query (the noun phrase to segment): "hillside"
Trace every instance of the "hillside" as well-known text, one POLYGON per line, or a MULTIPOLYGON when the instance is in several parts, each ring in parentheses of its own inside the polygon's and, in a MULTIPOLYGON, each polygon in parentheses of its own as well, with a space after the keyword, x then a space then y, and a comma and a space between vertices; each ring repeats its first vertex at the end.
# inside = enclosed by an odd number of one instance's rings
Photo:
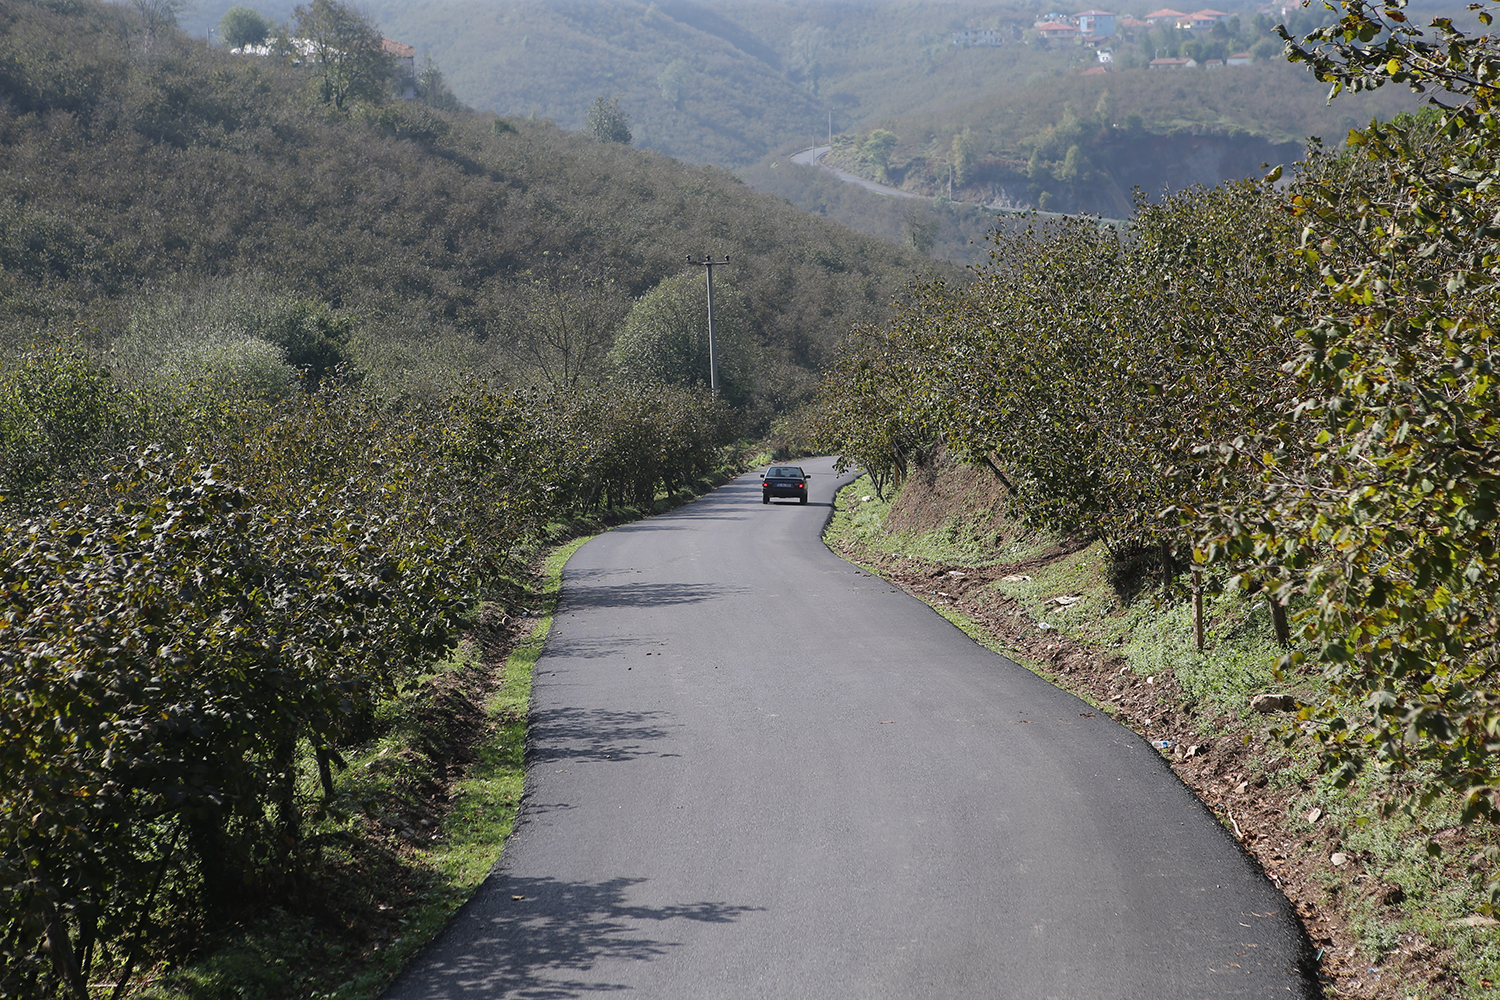
MULTIPOLYGON (((595 98, 618 97, 638 147, 733 170, 761 189, 857 229, 962 263, 982 259, 982 230, 935 209, 879 205, 869 197, 831 193, 825 183, 772 166, 797 149, 836 140, 842 148, 835 158, 843 169, 896 182, 919 194, 946 198, 959 135, 971 146, 950 194, 964 203, 1129 216, 1136 186, 1148 193, 1257 175, 1265 163, 1296 161, 1309 135, 1339 142, 1352 124, 1413 107, 1411 97, 1381 90, 1330 108, 1324 86, 1281 60, 1271 17, 1230 3, 1231 18, 1210 34, 1136 29, 1112 42, 1109 76, 1082 76, 1101 67, 1092 48, 1049 43, 1034 36, 1041 7, 957 2, 783 4, 761 0, 641 2, 637 0, 483 3, 473 0, 375 0, 368 9, 387 35, 412 44, 439 68, 460 99, 475 108, 580 129, 595 98), (1220 57, 1249 50, 1256 63, 1223 71, 1155 72, 1143 68, 1154 55, 1220 57), (998 48, 953 45, 955 30, 996 29, 1004 42, 998 48), (1089 135, 1065 136, 1071 119, 1089 120, 1105 91, 1114 108, 1089 135), (886 163, 870 162, 864 146, 877 128, 898 137, 886 163)), ((211 0, 183 16, 188 30, 208 34, 231 0, 211 0)), ((1301 8, 1288 14, 1291 31, 1310 31, 1327 12, 1301 8)), ((273 21, 290 17, 290 6, 257 3, 273 21)))
MULTIPOLYGON (((635 131, 635 144, 687 160, 738 170, 771 156, 826 140, 830 132, 856 134, 910 120, 931 119, 987 131, 1003 107, 1057 117, 1056 91, 1078 89, 1071 77, 1097 63, 1091 49, 1038 43, 1029 36, 1041 7, 964 2, 787 4, 745 0, 724 3, 556 0, 491 4, 468 0, 373 1, 368 10, 388 36, 407 42, 438 62, 460 99, 479 110, 552 119, 565 129, 579 129, 594 98, 618 94, 635 131), (956 47, 952 32, 972 27, 999 28, 1008 42, 999 48, 956 47)), ((1278 143, 1339 134, 1341 115, 1324 107, 1325 89, 1303 73, 1242 74, 1229 83, 1184 91, 1183 81, 1158 73, 1110 86, 1131 91, 1127 102, 1153 132, 1192 127, 1249 132, 1278 143)), ((1278 62, 1270 20, 1233 4, 1235 31, 1208 46, 1256 48, 1261 65, 1278 62)), ((1176 55, 1199 42, 1147 35, 1114 43, 1120 69, 1140 63, 1152 45, 1176 55)), ((207 33, 229 2, 210 0, 185 19, 191 30, 207 33)), ((1317 12, 1297 11, 1292 17, 1294 31, 1315 25, 1317 12)), ((291 13, 274 4, 253 4, 275 20, 291 13)))
POLYGON ((603 289, 603 314, 617 316, 664 280, 691 273, 684 256, 728 255, 734 264, 719 276, 742 296, 761 365, 787 391, 820 365, 852 324, 876 320, 909 276, 925 265, 923 257, 810 216, 712 167, 691 167, 654 152, 591 140, 546 122, 437 111, 417 104, 354 104, 342 112, 318 101, 316 71, 225 53, 180 36, 163 37, 143 57, 124 8, 83 4, 72 15, 16 0, 0 5, 0 86, 9 97, 0 118, 0 324, 12 341, 61 324, 82 323, 101 346, 125 330, 141 298, 207 281, 247 280, 281 292, 308 295, 357 319, 371 364, 399 365, 403 344, 452 337, 458 351, 488 366, 502 364, 522 329, 536 283, 603 289))
POLYGON ((1166 73, 1136 67, 1098 76, 1062 75, 1037 81, 1014 93, 988 97, 952 111, 893 120, 883 126, 894 139, 880 164, 871 157, 869 133, 839 137, 832 159, 841 168, 932 196, 946 194, 950 165, 955 171, 954 200, 1123 216, 1131 214, 1130 191, 1139 186, 1147 195, 1257 175, 1264 164, 1291 164, 1303 158, 1305 139, 1316 135, 1338 144, 1352 127, 1418 107, 1418 100, 1407 91, 1389 88, 1354 96, 1329 106, 1324 88, 1304 69, 1279 60, 1212 71, 1188 70, 1166 73))

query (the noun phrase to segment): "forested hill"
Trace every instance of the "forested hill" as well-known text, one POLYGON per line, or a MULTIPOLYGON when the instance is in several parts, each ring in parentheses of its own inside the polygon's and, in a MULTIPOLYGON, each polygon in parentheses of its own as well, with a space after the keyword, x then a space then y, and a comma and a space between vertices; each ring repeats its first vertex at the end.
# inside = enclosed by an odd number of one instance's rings
POLYGON ((383 342, 393 351, 415 339, 450 338, 462 348, 516 337, 538 286, 588 288, 607 299, 605 313, 615 317, 665 279, 691 273, 685 255, 731 257, 722 277, 744 297, 752 337, 765 365, 815 369, 852 324, 879 318, 892 295, 925 263, 918 256, 795 210, 781 199, 756 193, 725 172, 565 131, 549 123, 454 112, 388 99, 350 101, 342 110, 321 100, 318 70, 224 52, 170 30, 147 38, 127 8, 90 2, 3 0, 0 11, 0 322, 13 340, 79 322, 102 343, 124 329, 143 298, 206 281, 240 280, 319 300, 355 319, 365 343, 383 342))
POLYGON ((690 1, 643 3, 632 0, 496 3, 485 0, 434 3, 374 3, 371 12, 392 34, 409 40, 437 58, 460 97, 478 109, 550 118, 567 128, 580 128, 590 103, 599 95, 620 95, 636 135, 636 144, 691 161, 739 169, 793 142, 807 145, 825 129, 826 104, 784 71, 782 59, 770 41, 736 23, 713 6, 690 1))

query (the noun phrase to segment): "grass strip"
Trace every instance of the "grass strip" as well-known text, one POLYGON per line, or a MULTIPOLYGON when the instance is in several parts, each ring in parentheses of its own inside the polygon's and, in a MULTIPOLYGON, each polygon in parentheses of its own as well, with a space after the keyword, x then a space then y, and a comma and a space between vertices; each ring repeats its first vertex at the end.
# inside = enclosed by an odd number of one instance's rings
POLYGON ((542 653, 553 619, 565 562, 590 538, 580 537, 552 551, 544 561, 536 622, 529 636, 514 649, 505 662, 502 684, 492 695, 484 709, 493 726, 492 733, 477 746, 475 759, 462 779, 454 784, 452 805, 443 823, 443 834, 437 846, 426 852, 425 860, 438 874, 435 890, 409 913, 406 931, 373 963, 328 1000, 365 1000, 376 995, 445 925, 493 870, 514 827, 524 788, 527 723, 534 666, 542 653))

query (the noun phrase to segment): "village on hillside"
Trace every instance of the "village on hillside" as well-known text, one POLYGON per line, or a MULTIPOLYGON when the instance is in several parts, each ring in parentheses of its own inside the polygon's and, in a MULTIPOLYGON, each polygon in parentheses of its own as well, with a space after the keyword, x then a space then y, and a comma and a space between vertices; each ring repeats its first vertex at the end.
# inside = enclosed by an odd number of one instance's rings
MULTIPOLYGON (((1031 44, 1050 47, 1070 45, 1091 48, 1097 53, 1098 65, 1084 72, 1085 76, 1111 73, 1115 65, 1114 47, 1123 44, 1145 46, 1151 54, 1145 63, 1151 70, 1166 71, 1202 68, 1208 70, 1251 64, 1257 59, 1251 51, 1221 51, 1199 59, 1181 51, 1183 42, 1209 39, 1232 40, 1239 36, 1239 15, 1211 8, 1188 12, 1164 8, 1137 16, 1093 9, 1074 14, 1048 13, 1037 19, 1028 32, 1019 25, 991 28, 970 27, 952 32, 952 46, 960 48, 1031 44)), ((1282 19, 1289 8, 1264 3, 1248 16, 1282 19)))

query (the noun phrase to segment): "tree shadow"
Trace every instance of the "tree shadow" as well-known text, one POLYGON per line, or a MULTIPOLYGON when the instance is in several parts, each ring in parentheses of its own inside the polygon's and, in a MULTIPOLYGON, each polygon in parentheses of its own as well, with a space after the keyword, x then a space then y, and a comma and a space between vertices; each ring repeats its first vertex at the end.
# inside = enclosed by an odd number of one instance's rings
POLYGON ((743 593, 744 588, 694 584, 664 583, 635 583, 614 585, 570 587, 565 579, 561 613, 592 608, 615 607, 661 607, 692 604, 743 593))
POLYGON ((527 764, 563 761, 625 761, 653 754, 642 744, 665 738, 669 732, 655 720, 669 718, 669 712, 630 712, 562 707, 550 709, 534 709, 531 716, 530 737, 527 753, 527 764))
POLYGON ((632 905, 626 897, 630 889, 648 880, 622 877, 591 883, 508 876, 498 872, 491 875, 438 939, 428 946, 384 995, 384 1000, 426 1000, 505 997, 520 1000, 555 1000, 633 989, 630 985, 589 979, 587 973, 601 962, 646 962, 662 957, 680 944, 667 938, 665 923, 676 920, 725 924, 738 920, 742 914, 764 909, 712 901, 656 906, 632 905))
POLYGON ((678 531, 685 530, 684 521, 698 522, 705 521, 743 521, 747 519, 744 514, 726 514, 697 512, 690 516, 686 515, 679 517, 672 513, 660 515, 650 520, 635 522, 629 525, 614 528, 611 533, 630 533, 656 531, 678 531))
POLYGON ((572 637, 558 637, 554 635, 548 637, 546 648, 548 658, 567 658, 590 659, 608 658, 637 647, 656 647, 660 644, 657 639, 649 637, 625 637, 611 636, 596 638, 572 637))

